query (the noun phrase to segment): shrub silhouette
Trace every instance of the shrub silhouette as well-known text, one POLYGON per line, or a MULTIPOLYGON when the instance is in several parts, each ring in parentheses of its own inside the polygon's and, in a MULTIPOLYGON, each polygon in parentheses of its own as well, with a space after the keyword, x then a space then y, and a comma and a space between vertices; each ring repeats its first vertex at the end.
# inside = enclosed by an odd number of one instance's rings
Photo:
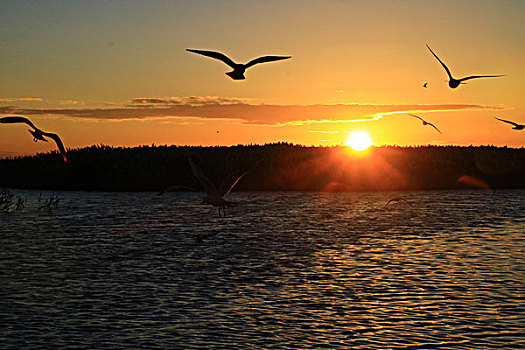
POLYGON ((0 191, 0 213, 7 213, 20 210, 25 207, 25 200, 20 196, 16 196, 11 193, 8 189, 5 188, 0 191))
POLYGON ((485 146, 476 147, 440 146, 397 147, 391 146, 372 148, 363 156, 350 152, 346 147, 309 147, 283 143, 262 145, 242 145, 226 147, 172 146, 142 146, 130 148, 98 145, 68 151, 69 161, 65 164, 53 154, 49 153, 34 156, 0 159, 0 186, 25 189, 121 191, 160 191, 170 186, 181 186, 201 188, 191 171, 188 162, 188 156, 192 158, 215 184, 220 184, 223 178, 233 171, 252 169, 233 190, 272 191, 371 191, 394 190, 425 190, 478 188, 477 184, 484 184, 483 188, 525 188, 525 149, 485 146))

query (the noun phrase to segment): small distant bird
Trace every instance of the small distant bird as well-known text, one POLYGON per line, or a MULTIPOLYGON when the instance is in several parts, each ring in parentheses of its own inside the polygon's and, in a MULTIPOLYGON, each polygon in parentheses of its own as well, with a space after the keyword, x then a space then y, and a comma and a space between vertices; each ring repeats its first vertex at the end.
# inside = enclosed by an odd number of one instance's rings
POLYGON ((218 207, 219 215, 220 217, 222 208, 222 214, 226 215, 225 210, 228 207, 234 207, 238 205, 238 203, 227 201, 223 198, 228 195, 232 189, 249 171, 243 171, 240 175, 232 173, 226 177, 218 188, 207 178, 199 167, 189 158, 188 160, 191 168, 194 175, 199 181, 207 193, 207 196, 202 200, 201 204, 207 204, 218 207))
POLYGON ((46 132, 38 128, 28 119, 24 117, 18 116, 10 116, 6 117, 0 118, 0 123, 25 123, 35 130, 27 130, 32 134, 34 142, 40 141, 49 142, 43 137, 48 137, 54 140, 59 150, 61 155, 63 158, 64 162, 67 161, 65 148, 60 138, 57 134, 53 133, 46 132))
POLYGON ((424 88, 427 88, 428 84, 428 83, 425 82, 423 85, 424 88))
POLYGON ((495 117, 494 118, 503 122, 508 123, 513 125, 515 126, 511 129, 517 130, 521 130, 525 129, 525 125, 515 123, 515 122, 510 121, 502 119, 495 117))
POLYGON ((274 61, 288 59, 292 56, 265 56, 254 59, 247 63, 243 64, 236 63, 225 55, 219 52, 191 49, 186 50, 190 52, 199 54, 220 60, 232 68, 233 68, 233 71, 224 73, 229 76, 235 80, 241 80, 245 79, 244 73, 246 69, 256 64, 274 61))
POLYGON ((440 133, 442 132, 435 126, 435 125, 431 123, 426 121, 420 117, 416 115, 412 114, 407 114, 409 115, 419 119, 420 120, 421 120, 423 125, 429 125, 433 127, 434 129, 440 133))
POLYGON ((487 77, 500 77, 505 75, 478 75, 468 76, 460 79, 456 79, 452 77, 450 70, 448 68, 439 58, 432 50, 428 45, 426 45, 427 47, 434 56, 441 64, 443 66, 449 77, 449 83, 448 83, 450 88, 456 88, 461 84, 467 84, 462 81, 473 79, 487 77))

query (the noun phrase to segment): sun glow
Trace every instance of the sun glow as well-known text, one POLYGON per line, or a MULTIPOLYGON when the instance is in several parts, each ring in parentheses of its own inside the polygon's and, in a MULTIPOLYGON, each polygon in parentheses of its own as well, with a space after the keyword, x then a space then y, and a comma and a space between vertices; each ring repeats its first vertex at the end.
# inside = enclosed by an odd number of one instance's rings
POLYGON ((353 149, 354 150, 360 152, 365 150, 371 146, 372 145, 372 141, 368 133, 367 133, 363 131, 355 131, 350 134, 346 141, 346 145, 353 149))

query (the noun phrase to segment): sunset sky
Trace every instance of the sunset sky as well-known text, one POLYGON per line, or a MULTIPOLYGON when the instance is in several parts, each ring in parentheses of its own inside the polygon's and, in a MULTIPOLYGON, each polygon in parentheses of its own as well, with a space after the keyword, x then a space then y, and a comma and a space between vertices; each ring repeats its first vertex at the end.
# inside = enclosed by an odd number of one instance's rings
MULTIPOLYGON (((0 37, 2 44, 0 59, 0 116, 25 115, 43 130, 59 133, 68 148, 77 148, 97 144, 131 146, 144 144, 209 145, 261 144, 282 141, 308 145, 335 145, 343 143, 352 131, 367 131, 375 145, 487 145, 525 147, 525 131, 513 131, 510 125, 494 120, 495 116, 525 125, 525 1, 305 1, 7 1, 0 2, 0 37), (292 59, 258 65, 247 70, 245 81, 234 81, 223 73, 232 70, 220 61, 187 52, 186 48, 221 51, 241 64, 262 55, 291 55, 292 59), (429 45, 449 67, 456 78, 481 74, 505 74, 504 77, 472 80, 456 89, 449 88, 445 71, 424 45, 429 45), (417 114, 439 127, 441 134, 405 113, 417 114)), ((52 143, 34 143, 26 125, 0 124, 0 157, 46 152, 55 149, 52 143)))

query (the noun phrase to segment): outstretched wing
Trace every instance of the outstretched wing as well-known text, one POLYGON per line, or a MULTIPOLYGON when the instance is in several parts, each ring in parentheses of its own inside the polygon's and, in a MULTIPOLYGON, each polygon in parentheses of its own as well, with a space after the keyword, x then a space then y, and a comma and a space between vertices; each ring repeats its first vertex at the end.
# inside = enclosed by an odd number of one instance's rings
POLYGON ((52 139, 53 139, 57 146, 63 158, 64 162, 67 161, 66 154, 66 150, 62 141, 58 135, 54 133, 44 132, 42 132, 42 136, 43 135, 52 139))
POLYGON ((36 130, 37 129, 35 125, 27 118, 19 116, 10 116, 6 117, 0 118, 0 123, 24 123, 36 130))
POLYGON ((402 201, 406 201, 407 200, 402 197, 394 197, 390 199, 389 199, 385 205, 386 206, 391 203, 394 202, 402 201))
POLYGON ((426 45, 427 47, 437 60, 439 61, 446 71, 450 79, 454 79, 451 74, 450 70, 448 68, 439 58, 431 49, 426 43, 426 45))
POLYGON ((520 125, 514 122, 502 119, 495 117, 494 118, 503 122, 511 124, 515 126, 519 126, 520 125))
POLYGON ((213 184, 204 174, 200 168, 190 159, 192 158, 188 158, 189 163, 193 173, 196 178, 197 178, 208 194, 211 194, 217 191, 216 187, 213 184))
POLYGON ((419 120, 424 121, 422 118, 416 115, 407 113, 409 115, 419 119, 419 120))
POLYGON ((391 203, 393 202, 397 202, 402 201, 412 206, 412 203, 405 198, 403 197, 396 197, 389 199, 385 205, 386 206, 391 203))
POLYGON ((474 75, 472 76, 465 77, 457 80, 461 82, 463 81, 472 79, 488 77, 501 77, 505 75, 474 75))
POLYGON ((199 54, 216 59, 220 60, 231 67, 235 69, 237 65, 235 62, 225 55, 219 52, 202 50, 191 49, 187 49, 187 51, 199 54))
POLYGON ((245 171, 239 175, 239 173, 233 173, 227 176, 223 181, 218 189, 218 193, 221 197, 225 197, 226 196, 230 193, 232 189, 250 170, 246 170, 248 171, 245 171))
POLYGON ((245 63, 245 68, 251 67, 252 66, 256 64, 274 61, 288 59, 292 57, 290 56, 264 56, 252 60, 246 64, 245 63))
POLYGON ((431 126, 437 131, 441 134, 443 133, 433 124, 428 122, 426 123, 431 126))

